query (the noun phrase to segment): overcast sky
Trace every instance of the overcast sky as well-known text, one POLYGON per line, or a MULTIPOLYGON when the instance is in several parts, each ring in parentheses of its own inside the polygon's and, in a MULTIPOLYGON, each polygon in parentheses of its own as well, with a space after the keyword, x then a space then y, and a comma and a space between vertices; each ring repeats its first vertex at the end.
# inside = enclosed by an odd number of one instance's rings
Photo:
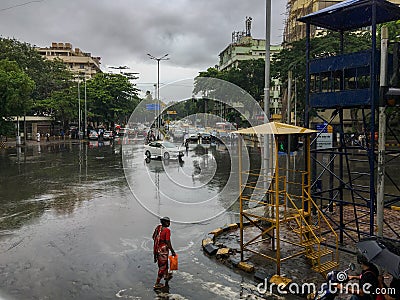
MULTIPOLYGON (((127 65, 131 68, 130 72, 139 72, 138 88, 153 90, 152 83, 157 82, 157 63, 148 58, 147 53, 160 57, 168 52, 170 60, 160 62, 160 83, 167 83, 186 78, 193 78, 200 72, 218 63, 218 55, 231 41, 231 31, 244 31, 246 16, 252 16, 252 37, 257 38, 265 38, 265 0, 61 0, 0 0, 0 36, 10 37, 42 47, 48 47, 53 42, 71 42, 72 46, 101 57, 102 71, 111 71, 106 67, 127 65)), ((271 44, 281 44, 283 34, 286 0, 272 0, 271 37, 271 44)))

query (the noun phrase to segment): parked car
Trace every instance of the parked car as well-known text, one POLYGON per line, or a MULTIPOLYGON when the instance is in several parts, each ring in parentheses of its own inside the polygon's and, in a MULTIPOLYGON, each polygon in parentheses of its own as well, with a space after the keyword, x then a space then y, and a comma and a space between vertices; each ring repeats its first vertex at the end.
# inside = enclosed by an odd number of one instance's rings
POLYGON ((123 136, 128 134, 128 129, 126 128, 119 128, 121 129, 117 129, 116 132, 116 136, 120 137, 124 137, 123 136))
POLYGON ((174 138, 178 139, 182 139, 184 137, 184 133, 183 130, 179 129, 175 129, 173 132, 173 134, 174 138))
POLYGON ((120 132, 121 137, 122 136, 129 134, 129 128, 121 128, 119 134, 120 132))
POLYGON ((196 129, 192 128, 191 127, 188 131, 188 138, 198 138, 198 134, 196 129))
POLYGON ((98 140, 98 136, 99 136, 97 132, 98 131, 92 130, 91 130, 89 134, 89 140, 98 140))
POLYGON ((111 131, 104 131, 103 135, 103 139, 105 140, 109 140, 113 139, 113 132, 111 131))
POLYGON ((148 159, 154 156, 163 158, 164 160, 168 160, 171 158, 176 158, 180 159, 184 156, 184 152, 178 147, 174 144, 170 142, 166 141, 156 141, 152 142, 149 142, 151 143, 145 145, 145 155, 148 159))

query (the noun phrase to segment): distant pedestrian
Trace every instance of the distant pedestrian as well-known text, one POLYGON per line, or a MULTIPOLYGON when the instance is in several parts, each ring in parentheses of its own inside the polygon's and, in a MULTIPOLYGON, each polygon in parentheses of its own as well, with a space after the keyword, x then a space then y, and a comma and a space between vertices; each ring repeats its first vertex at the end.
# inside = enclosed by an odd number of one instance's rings
POLYGON ((189 147, 189 143, 187 138, 185 141, 185 146, 186 154, 188 154, 189 147))
POLYGON ((47 131, 46 136, 46 141, 49 142, 50 135, 47 131))
POLYGON ((41 136, 39 131, 38 133, 37 131, 36 138, 37 142, 40 142, 40 136, 41 136))
POLYGON ((154 288, 159 289, 167 286, 169 281, 172 277, 172 273, 169 273, 168 268, 168 261, 169 251, 171 251, 173 257, 176 255, 171 244, 170 237, 171 233, 169 228, 170 224, 170 219, 167 217, 160 218, 161 224, 156 227, 152 236, 154 243, 153 252, 154 258, 154 262, 158 264, 158 274, 154 288), (165 279, 165 285, 161 284, 161 279, 165 279))

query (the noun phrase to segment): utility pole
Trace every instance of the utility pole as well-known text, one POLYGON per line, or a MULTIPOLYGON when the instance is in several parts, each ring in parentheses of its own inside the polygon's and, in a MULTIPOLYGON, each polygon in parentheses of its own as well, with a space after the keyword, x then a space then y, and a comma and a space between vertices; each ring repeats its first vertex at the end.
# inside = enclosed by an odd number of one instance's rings
POLYGON ((156 96, 158 104, 156 107, 158 120, 157 121, 157 126, 159 130, 160 128, 160 121, 161 123, 160 116, 161 112, 160 101, 160 90, 159 92, 160 84, 159 82, 160 78, 160 61, 163 60, 169 60, 168 55, 168 54, 163 55, 163 56, 158 58, 148 53, 149 58, 157 61, 157 94, 156 96))
POLYGON ((85 111, 84 116, 84 138, 87 134, 87 96, 86 81, 86 77, 84 77, 84 107, 85 111))
MULTIPOLYGON (((386 110, 385 96, 385 92, 387 89, 387 74, 388 52, 388 29, 385 25, 381 29, 381 51, 380 84, 379 107, 379 123, 378 156, 378 163, 377 186, 377 221, 378 237, 383 237, 384 208, 384 190, 385 168, 385 151, 386 129, 386 115, 385 108, 386 110)), ((371 137, 372 139, 376 137, 371 137)))
MULTIPOLYGON (((291 102, 292 92, 291 94, 292 86, 292 72, 293 71, 289 70, 288 75, 288 87, 287 98, 288 96, 287 103, 287 124, 291 125, 291 102)), ((290 158, 291 142, 291 135, 287 135, 287 146, 286 167, 286 191, 288 191, 289 187, 288 181, 289 181, 290 158)), ((287 203, 284 204, 287 206, 287 203)))
POLYGON ((78 139, 80 139, 81 129, 81 115, 80 98, 80 74, 78 74, 78 139))
MULTIPOLYGON (((271 0, 266 0, 266 23, 265 46, 265 75, 264 98, 264 123, 269 123, 270 111, 270 43, 271 11, 271 0)), ((271 135, 264 135, 264 151, 263 155, 264 183, 264 189, 267 190, 268 174, 272 175, 272 169, 270 166, 270 151, 271 135)))
MULTIPOLYGON (((265 48, 265 76, 264 99, 264 123, 268 123, 270 114, 270 54, 270 43, 271 11, 271 0, 266 0, 266 25, 265 48)), ((270 136, 265 134, 264 139, 264 163, 265 177, 264 179, 266 184, 268 173, 270 170, 270 161, 269 152, 270 136)))

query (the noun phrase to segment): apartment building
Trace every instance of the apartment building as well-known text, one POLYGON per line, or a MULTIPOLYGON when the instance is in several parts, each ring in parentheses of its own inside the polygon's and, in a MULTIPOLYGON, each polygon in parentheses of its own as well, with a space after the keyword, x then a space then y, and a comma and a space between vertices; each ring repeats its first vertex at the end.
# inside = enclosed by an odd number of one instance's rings
MULTIPOLYGON (((300 40, 306 36, 306 27, 305 23, 298 22, 297 19, 301 17, 320 10, 343 1, 341 0, 287 0, 287 17, 286 24, 284 32, 284 42, 292 42, 300 40)), ((319 30, 315 26, 311 26, 311 36, 315 35, 319 30)), ((390 0, 390 2, 400 5, 400 0, 390 0)))
POLYGON ((70 43, 60 43, 52 42, 51 47, 43 48, 37 48, 37 50, 41 55, 47 59, 52 60, 57 58, 62 60, 66 65, 73 73, 78 74, 84 75, 86 79, 92 78, 96 73, 101 72, 100 65, 101 57, 94 57, 89 53, 81 51, 81 49, 77 48, 73 49, 72 44, 70 43))
MULTIPOLYGON (((223 71, 238 67, 238 62, 242 61, 254 59, 265 58, 265 39, 255 39, 250 36, 242 36, 235 40, 224 49, 219 55, 219 70, 223 71)), ((274 45, 270 47, 271 53, 280 50, 280 46, 274 46, 274 45)))
MULTIPOLYGON (((222 71, 237 68, 240 61, 255 59, 265 59, 265 54, 266 44, 265 39, 256 39, 251 36, 251 17, 246 17, 246 31, 234 31, 232 34, 232 41, 219 55, 219 63, 218 68, 222 71)), ((281 110, 281 86, 278 80, 273 80, 273 84, 270 88, 270 102, 273 113, 279 114, 281 110)), ((282 47, 279 45, 270 45, 270 50, 271 56, 275 53, 281 51, 282 47)))

